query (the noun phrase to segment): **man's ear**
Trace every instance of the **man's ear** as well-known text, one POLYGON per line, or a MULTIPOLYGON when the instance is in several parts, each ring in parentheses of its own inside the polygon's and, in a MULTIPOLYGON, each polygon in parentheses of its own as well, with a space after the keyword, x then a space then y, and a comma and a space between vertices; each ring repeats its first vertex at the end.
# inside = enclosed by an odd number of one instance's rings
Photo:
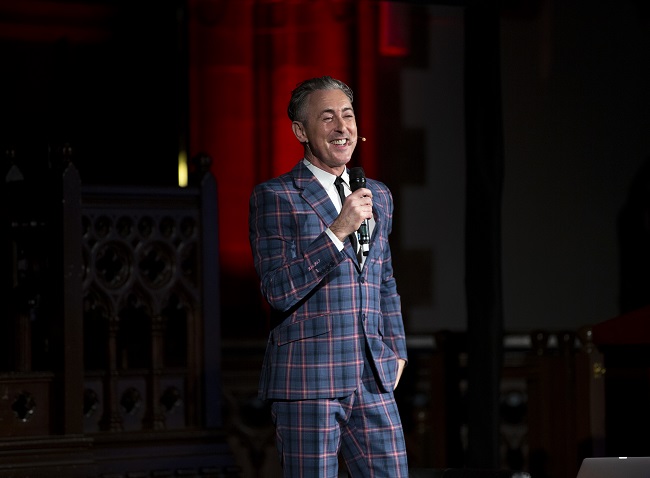
POLYGON ((297 121, 293 121, 292 124, 292 129, 294 134, 298 140, 299 142, 304 143, 308 142, 308 139, 305 130, 304 126, 301 122, 297 121))

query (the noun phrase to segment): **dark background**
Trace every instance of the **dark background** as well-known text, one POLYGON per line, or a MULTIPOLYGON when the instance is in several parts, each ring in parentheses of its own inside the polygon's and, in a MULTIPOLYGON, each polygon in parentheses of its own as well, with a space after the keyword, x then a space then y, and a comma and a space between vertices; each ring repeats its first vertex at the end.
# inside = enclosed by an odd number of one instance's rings
MULTIPOLYGON (((468 319, 466 235, 466 205, 480 193, 467 180, 465 4, 488 4, 497 9, 496 19, 485 18, 486 25, 498 28, 498 86, 486 94, 502 107, 491 124, 501 126, 503 153, 503 191, 492 194, 500 213, 497 271, 500 281, 493 297, 504 302, 496 323, 510 333, 527 335, 531 330, 576 330, 586 324, 595 324, 650 303, 648 212, 650 204, 650 52, 649 6, 642 0, 607 1, 551 0, 488 2, 288 2, 226 0, 139 2, 130 1, 0 0, 0 136, 6 171, 15 163, 26 177, 52 165, 69 144, 83 184, 176 185, 179 152, 191 157, 205 151, 214 159, 212 170, 219 186, 222 328, 225 339, 263 339, 266 332, 265 314, 251 262, 246 229, 247 198, 254 184, 286 169, 300 158, 284 112, 290 88, 307 74, 342 74, 358 94, 354 104, 367 141, 357 159, 377 178, 387 183, 396 197, 396 215, 392 245, 408 335, 429 335, 443 329, 466 331, 468 319)), ((494 78, 492 69, 472 71, 474 85, 494 78)), ((470 238, 481 243, 481 229, 470 238)))

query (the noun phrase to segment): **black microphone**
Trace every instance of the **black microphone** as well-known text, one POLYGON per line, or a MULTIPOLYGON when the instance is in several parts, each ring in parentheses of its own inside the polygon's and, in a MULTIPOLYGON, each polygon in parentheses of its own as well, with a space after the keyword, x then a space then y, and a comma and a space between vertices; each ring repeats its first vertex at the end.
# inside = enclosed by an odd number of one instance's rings
MULTIPOLYGON (((362 167, 355 167, 350 169, 349 176, 351 192, 353 192, 360 188, 366 188, 366 182, 365 173, 362 167)), ((358 236, 358 241, 364 256, 367 256, 369 251, 369 229, 368 220, 364 219, 357 232, 358 236)))

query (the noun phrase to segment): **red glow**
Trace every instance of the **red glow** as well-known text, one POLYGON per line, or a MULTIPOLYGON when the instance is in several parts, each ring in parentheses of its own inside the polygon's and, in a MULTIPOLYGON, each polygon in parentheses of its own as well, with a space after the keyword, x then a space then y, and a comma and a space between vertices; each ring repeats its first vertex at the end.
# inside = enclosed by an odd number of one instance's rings
POLYGON ((407 21, 408 9, 403 5, 396 4, 392 2, 384 1, 380 3, 379 21, 380 27, 380 53, 385 56, 406 56, 409 52, 408 30, 407 21))
MULTIPOLYGON (((220 255, 224 271, 235 271, 240 274, 252 269, 252 260, 248 239, 248 199, 255 184, 290 170, 302 157, 302 148, 293 135, 286 110, 291 90, 301 81, 309 77, 327 75, 339 78, 360 92, 355 103, 359 120, 359 132, 370 139, 358 147, 355 156, 373 157, 371 113, 364 119, 365 110, 359 111, 357 102, 370 105, 373 101, 372 73, 353 61, 363 51, 375 46, 365 35, 372 35, 373 29, 362 25, 356 12, 365 12, 364 23, 373 21, 372 0, 339 0, 281 1, 245 0, 234 2, 217 2, 206 0, 189 0, 190 24, 190 146, 192 152, 204 151, 213 157, 213 171, 217 179, 219 195, 220 255), (360 71, 369 74, 362 77, 360 71)), ((363 164, 369 177, 373 172, 373 164, 363 164)), ((365 66, 372 65, 371 58, 364 58, 365 66)))

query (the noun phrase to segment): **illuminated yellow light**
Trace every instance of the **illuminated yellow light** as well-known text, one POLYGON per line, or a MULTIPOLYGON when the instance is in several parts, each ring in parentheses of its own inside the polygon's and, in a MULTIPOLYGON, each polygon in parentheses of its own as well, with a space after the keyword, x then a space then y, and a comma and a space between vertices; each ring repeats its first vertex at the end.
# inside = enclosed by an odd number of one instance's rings
POLYGON ((180 151, 178 157, 178 183, 180 187, 186 187, 188 184, 188 175, 187 154, 185 151, 180 151))

